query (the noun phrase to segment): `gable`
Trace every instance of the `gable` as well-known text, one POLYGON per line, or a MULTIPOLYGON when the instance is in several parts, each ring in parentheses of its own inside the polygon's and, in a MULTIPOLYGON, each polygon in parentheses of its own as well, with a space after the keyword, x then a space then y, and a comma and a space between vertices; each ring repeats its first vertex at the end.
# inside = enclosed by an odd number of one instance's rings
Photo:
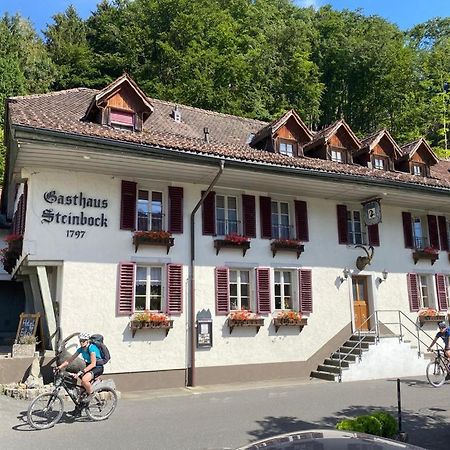
POLYGON ((344 126, 340 126, 337 130, 328 140, 328 144, 333 147, 335 147, 352 150, 357 150, 359 147, 355 142, 353 138, 346 129, 344 126))
POLYGON ((293 117, 290 117, 286 124, 279 128, 274 135, 274 138, 279 138, 291 140, 294 140, 301 145, 311 140, 311 138, 293 117))

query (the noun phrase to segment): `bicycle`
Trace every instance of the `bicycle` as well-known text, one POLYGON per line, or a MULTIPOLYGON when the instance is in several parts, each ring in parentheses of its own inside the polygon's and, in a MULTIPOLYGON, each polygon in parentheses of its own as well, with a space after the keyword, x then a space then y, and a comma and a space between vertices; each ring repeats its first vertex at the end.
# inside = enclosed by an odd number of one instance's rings
POLYGON ((446 379, 449 374, 449 361, 442 349, 438 349, 434 351, 435 355, 435 360, 431 362, 427 365, 426 371, 426 375, 429 382, 433 387, 439 387, 443 385, 446 379))
POLYGON ((105 420, 111 416, 116 408, 117 404, 117 395, 114 388, 108 385, 109 380, 104 381, 99 378, 92 381, 93 391, 93 395, 91 399, 87 404, 83 402, 82 394, 86 392, 82 386, 78 386, 72 375, 59 371, 55 371, 54 378, 54 391, 41 394, 32 401, 27 411, 27 421, 34 429, 46 429, 51 427, 58 423, 64 412, 64 402, 60 393, 63 388, 77 408, 81 411, 85 410, 87 415, 91 420, 98 421, 105 420))

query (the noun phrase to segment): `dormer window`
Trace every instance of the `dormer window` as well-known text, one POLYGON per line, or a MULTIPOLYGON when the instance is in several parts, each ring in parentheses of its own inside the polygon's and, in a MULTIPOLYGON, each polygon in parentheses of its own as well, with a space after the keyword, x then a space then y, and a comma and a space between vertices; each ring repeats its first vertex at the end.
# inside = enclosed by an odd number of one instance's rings
POLYGON ((296 142, 292 140, 280 139, 279 142, 279 153, 286 156, 294 156, 296 152, 296 146, 297 146, 296 142))
POLYGON ((116 109, 111 108, 110 113, 110 123, 113 128, 125 129, 133 131, 135 127, 135 113, 131 111, 127 111, 116 109))
POLYGON ((342 163, 344 162, 344 152, 343 150, 331 149, 331 151, 330 155, 331 161, 342 163))
POLYGON ((385 157, 378 156, 374 156, 373 159, 373 167, 374 169, 383 170, 387 170, 388 168, 388 159, 385 157))
POLYGON ((425 164, 413 163, 411 165, 411 173, 414 175, 426 177, 426 168, 425 164))

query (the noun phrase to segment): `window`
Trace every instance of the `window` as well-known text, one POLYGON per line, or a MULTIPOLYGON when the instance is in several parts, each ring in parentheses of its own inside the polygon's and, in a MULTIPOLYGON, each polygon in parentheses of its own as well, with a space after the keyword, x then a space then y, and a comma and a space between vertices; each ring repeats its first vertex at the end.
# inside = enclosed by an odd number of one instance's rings
POLYGON ((419 300, 420 304, 420 308, 434 308, 434 306, 431 301, 428 283, 428 276, 426 275, 419 275, 418 279, 419 283, 419 290, 420 296, 419 300))
POLYGON ((358 210, 347 210, 347 222, 348 242, 351 244, 361 244, 366 245, 366 240, 365 226, 362 221, 361 212, 358 210))
POLYGON ((331 152, 331 161, 342 163, 344 162, 344 155, 343 151, 334 149, 332 149, 331 152))
POLYGON ((413 163, 411 167, 411 172, 413 175, 422 176, 426 176, 426 168, 424 164, 413 163))
POLYGON ((162 192, 143 190, 138 190, 137 213, 137 229, 141 231, 159 231, 163 230, 163 197, 162 192))
POLYGON ((295 151, 296 143, 295 141, 281 140, 279 142, 279 153, 288 156, 294 156, 295 151))
POLYGON ((414 248, 417 249, 424 249, 428 244, 428 240, 425 236, 425 234, 423 224, 423 219, 420 217, 414 217, 412 218, 413 230, 414 248))
POLYGON ((134 130, 135 113, 131 111, 125 111, 111 108, 110 113, 110 122, 112 127, 122 129, 134 130))
POLYGON ((136 269, 135 296, 135 310, 142 310, 161 311, 163 308, 163 268, 159 266, 137 266, 136 269))
POLYGON ((388 161, 386 158, 378 156, 374 156, 373 161, 373 165, 374 169, 383 170, 387 170, 388 166, 388 161))
POLYGON ((290 228, 289 210, 289 206, 287 202, 272 201, 271 202, 271 213, 272 235, 272 239, 288 239, 291 237, 290 228))
POLYGON ((233 233, 238 234, 240 231, 238 225, 237 198, 233 196, 220 195, 216 195, 216 234, 220 236, 224 236, 233 233))
POLYGON ((251 310, 250 288, 250 270, 229 270, 229 286, 230 308, 232 310, 246 309, 251 310))
POLYGON ((292 272, 287 270, 275 270, 274 273, 275 302, 275 309, 293 309, 293 289, 292 282, 294 278, 292 272))

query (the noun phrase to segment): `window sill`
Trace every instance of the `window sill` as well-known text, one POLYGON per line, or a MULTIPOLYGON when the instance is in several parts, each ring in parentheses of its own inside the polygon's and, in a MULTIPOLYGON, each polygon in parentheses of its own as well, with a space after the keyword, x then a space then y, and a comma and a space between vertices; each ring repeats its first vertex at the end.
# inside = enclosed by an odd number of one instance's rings
POLYGON ((282 327, 299 327, 299 331, 301 332, 303 328, 303 327, 307 325, 307 318, 303 317, 303 318, 298 320, 294 319, 282 319, 274 318, 273 320, 273 324, 275 328, 275 332, 278 333, 279 328, 282 327))
POLYGON ((420 325, 421 326, 426 323, 438 323, 446 320, 446 315, 444 314, 437 314, 439 315, 431 316, 420 316, 418 317, 420 325))
POLYGON ((294 241, 290 241, 289 243, 285 242, 281 242, 273 241, 270 245, 271 250, 274 258, 278 251, 291 251, 296 253, 298 259, 300 256, 304 251, 304 246, 302 243, 294 241))
POLYGON ((439 254, 437 253, 431 253, 420 250, 414 250, 412 254, 413 259, 415 265, 420 260, 430 260, 432 266, 435 262, 435 261, 439 259, 439 254))
POLYGON ((162 329, 166 330, 166 337, 170 329, 173 328, 173 320, 168 320, 166 321, 152 321, 148 322, 136 321, 130 321, 130 327, 132 334, 133 339, 137 330, 144 329, 162 329))
POLYGON ((161 246, 166 247, 167 251, 166 254, 168 254, 170 249, 174 244, 174 237, 160 239, 156 239, 143 236, 133 236, 133 243, 135 247, 135 254, 140 246, 142 245, 161 246))
POLYGON ((230 330, 230 334, 231 334, 234 328, 237 327, 255 327, 256 329, 256 333, 260 332, 259 331, 259 328, 264 325, 264 319, 262 318, 257 319, 235 320, 229 318, 228 321, 228 325, 230 330))
POLYGON ((243 255, 244 258, 247 251, 250 247, 250 241, 237 242, 229 241, 231 240, 219 239, 215 239, 214 242, 214 247, 216 250, 216 255, 218 255, 221 249, 224 248, 235 248, 242 249, 243 255))

